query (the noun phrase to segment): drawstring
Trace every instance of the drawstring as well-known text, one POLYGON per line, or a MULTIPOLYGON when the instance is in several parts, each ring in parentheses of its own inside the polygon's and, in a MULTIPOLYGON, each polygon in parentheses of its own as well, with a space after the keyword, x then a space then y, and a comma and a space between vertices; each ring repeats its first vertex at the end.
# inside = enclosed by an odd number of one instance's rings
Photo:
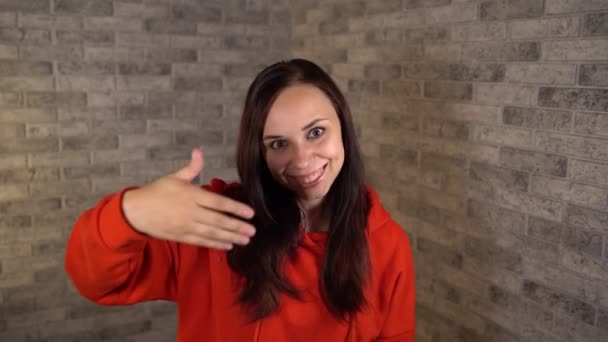
POLYGON ((259 341, 259 337, 261 328, 261 320, 258 319, 256 323, 254 335, 254 342, 258 342, 259 341))

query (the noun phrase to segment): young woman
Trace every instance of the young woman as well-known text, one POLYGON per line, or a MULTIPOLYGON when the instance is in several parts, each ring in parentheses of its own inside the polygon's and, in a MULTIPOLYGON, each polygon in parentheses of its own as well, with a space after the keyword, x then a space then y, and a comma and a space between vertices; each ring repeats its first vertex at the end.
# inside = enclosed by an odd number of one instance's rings
POLYGON ((312 62, 297 59, 269 66, 258 75, 249 89, 241 122, 237 153, 237 165, 241 183, 227 184, 218 178, 201 188, 190 183, 204 168, 202 150, 194 148, 189 166, 139 188, 133 187, 106 197, 96 207, 84 212, 75 225, 67 247, 65 267, 73 282, 82 295, 99 304, 124 305, 150 300, 162 299, 178 302, 179 323, 177 340, 181 342, 216 341, 413 341, 415 294, 411 251, 406 234, 381 205, 376 193, 364 183, 364 168, 349 108, 342 94, 328 75, 312 62))

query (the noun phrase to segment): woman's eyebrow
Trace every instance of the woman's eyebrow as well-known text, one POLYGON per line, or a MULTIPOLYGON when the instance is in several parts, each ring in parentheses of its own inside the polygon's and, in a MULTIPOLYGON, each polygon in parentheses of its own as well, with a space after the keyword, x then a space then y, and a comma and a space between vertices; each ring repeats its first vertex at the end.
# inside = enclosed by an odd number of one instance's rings
MULTIPOLYGON (((317 118, 310 123, 306 125, 306 126, 302 128, 302 131, 305 131, 312 127, 321 121, 330 120, 326 118, 317 118)), ((279 139, 283 137, 282 136, 276 135, 266 135, 268 136, 264 136, 263 140, 275 139, 279 139)))

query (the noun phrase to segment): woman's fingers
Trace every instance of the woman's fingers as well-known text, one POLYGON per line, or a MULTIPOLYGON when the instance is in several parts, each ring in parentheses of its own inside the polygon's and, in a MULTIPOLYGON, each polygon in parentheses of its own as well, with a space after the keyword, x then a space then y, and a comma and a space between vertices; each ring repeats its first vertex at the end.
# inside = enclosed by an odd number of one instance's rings
POLYGON ((193 217, 193 221, 200 224, 217 227, 224 230, 250 237, 255 234, 255 227, 252 225, 242 220, 230 216, 226 214, 205 208, 198 208, 200 209, 195 211, 195 216, 193 217))
POLYGON ((254 213, 253 209, 249 206, 245 204, 224 196, 208 191, 199 191, 194 198, 195 203, 200 206, 206 208, 240 217, 245 219, 249 219, 253 217, 254 213))
POLYGON ((233 244, 215 240, 211 240, 197 235, 191 234, 187 234, 182 237, 181 241, 188 244, 210 248, 225 250, 229 250, 233 248, 233 244))

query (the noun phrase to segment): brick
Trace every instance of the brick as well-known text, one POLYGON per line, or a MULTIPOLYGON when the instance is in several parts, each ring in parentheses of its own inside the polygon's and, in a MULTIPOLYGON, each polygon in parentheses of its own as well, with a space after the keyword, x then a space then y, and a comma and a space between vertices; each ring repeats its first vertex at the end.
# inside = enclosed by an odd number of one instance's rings
POLYGON ((556 222, 543 219, 532 216, 530 216, 528 226, 528 235, 540 239, 547 241, 554 244, 559 244, 563 233, 562 232, 566 229, 564 225, 556 222))
POLYGON ((608 9, 608 5, 602 0, 593 0, 581 2, 577 1, 569 0, 547 0, 545 5, 546 13, 550 14, 567 13, 598 10, 604 9, 608 9))
POLYGON ((3 190, 0 194, 0 201, 18 200, 26 198, 29 196, 29 193, 27 184, 2 184, 3 190))
MULTIPOLYGON (((0 106, 5 107, 7 107, 20 106, 22 102, 20 94, 15 92, 0 92, 0 106)), ((6 108, 2 109, 6 111, 6 108)))
POLYGON ((89 193, 91 189, 90 181, 86 180, 72 180, 55 183, 34 183, 30 184, 30 191, 33 196, 38 197, 61 196, 71 194, 89 193))
POLYGON ((484 264, 491 263, 493 267, 518 272, 522 266, 522 257, 520 255, 487 241, 472 238, 465 241, 464 250, 464 263, 467 264, 471 261, 477 264, 484 264))
POLYGON ((473 95, 473 89, 472 84, 468 83, 451 83, 431 81, 429 82, 425 82, 424 89, 424 97, 434 98, 454 100, 471 100, 473 95))
POLYGON ((128 47, 126 48, 143 47, 158 48, 164 46, 169 46, 170 39, 169 35, 163 34, 140 33, 134 32, 117 32, 115 35, 116 45, 119 47, 128 47))
POLYGON ((450 32, 447 27, 430 27, 428 28, 412 29, 404 30, 402 40, 409 42, 418 42, 422 41, 426 42, 448 40, 450 32))
POLYGON ((140 47, 131 48, 127 47, 110 47, 88 46, 84 46, 84 54, 88 64, 95 61, 112 62, 122 62, 141 61, 145 58, 144 52, 148 53, 148 50, 144 51, 144 48, 140 47))
POLYGON ((8 140, 4 142, 0 145, 0 152, 5 153, 34 153, 45 152, 58 151, 58 142, 56 138, 42 138, 38 139, 30 139, 8 140))
POLYGON ((111 163, 125 162, 139 160, 143 160, 147 159, 147 150, 143 147, 139 146, 134 148, 124 147, 124 139, 120 149, 116 150, 98 151, 92 151, 92 163, 95 165, 111 163))
POLYGON ((568 112, 560 111, 555 111, 529 108, 506 106, 503 112, 503 123, 505 124, 524 127, 546 129, 546 130, 569 131, 572 119, 572 115, 568 112))
MULTIPOLYGON (((171 79, 168 75, 162 76, 158 76, 139 75, 135 76, 118 76, 116 79, 116 89, 120 90, 139 91, 144 91, 149 90, 151 91, 158 90, 162 91, 171 89, 171 79)), ((178 81, 176 79, 176 84, 178 81)))
MULTIPOLYGON (((204 76, 216 78, 222 77, 224 74, 224 66, 215 64, 186 63, 174 63, 171 65, 173 73, 173 76, 179 77, 198 76, 204 76)), ((243 71, 239 68, 232 69, 229 64, 226 67, 226 73, 228 74, 232 73, 230 77, 237 77, 238 74, 243 71)), ((252 71, 258 69, 257 65, 252 71)), ((231 65, 234 67, 237 65, 231 65)), ((244 67, 248 67, 246 64, 244 67)))
POLYGON ((57 90, 62 91, 81 91, 85 90, 94 91, 110 91, 115 89, 114 79, 112 76, 104 75, 89 75, 85 76, 56 76, 57 90))
POLYGON ((22 168, 26 167, 27 162, 26 155, 1 155, 0 158, 0 170, 13 169, 22 168))
POLYGON ((509 105, 530 106, 533 104, 536 97, 536 89, 532 86, 516 84, 488 83, 480 83, 478 84, 474 84, 473 97, 478 103, 485 104, 499 105, 502 104, 509 105))
POLYGON ((320 22, 318 30, 321 35, 331 35, 343 33, 348 33, 348 21, 346 18, 342 18, 338 19, 332 18, 331 20, 325 21, 320 22))
POLYGON ((532 135, 532 131, 524 129, 515 129, 507 127, 488 126, 476 125, 473 128, 472 136, 474 140, 482 142, 517 147, 529 147, 533 145, 532 135))
POLYGON ((432 261, 436 263, 448 265, 454 268, 461 268, 463 260, 463 255, 456 251, 447 248, 432 241, 420 237, 417 241, 418 252, 427 257, 432 261))
POLYGON ((604 235, 608 230, 608 213, 604 211, 593 210, 571 205, 569 205, 566 211, 565 222, 569 224, 584 228, 604 235))
POLYGON ((418 117, 414 116, 407 116, 399 114, 389 113, 382 113, 381 116, 381 125, 383 129, 392 130, 403 130, 418 131, 418 117))
POLYGON ((466 122, 446 120, 434 119, 425 118, 422 122, 421 130, 423 134, 452 139, 467 140, 469 135, 469 126, 466 122))
POLYGON ((510 167, 523 170, 547 174, 555 176, 566 177, 567 159, 561 156, 517 149, 506 147, 502 147, 500 153, 500 164, 504 166, 510 167))
POLYGON ((608 64, 582 64, 579 68, 579 84, 583 85, 596 86, 608 86, 608 64))
POLYGON ((32 199, 12 201, 6 202, 0 202, 0 213, 3 215, 11 215, 26 214, 30 215, 35 213, 53 211, 60 209, 61 205, 61 198, 51 198, 40 200, 32 199))
POLYGON ((172 114, 171 106, 139 106, 135 105, 135 106, 128 105, 120 107, 120 118, 124 120, 137 120, 150 119, 167 118, 171 118, 172 114))
POLYGON ((50 91, 54 89, 54 85, 53 78, 49 76, 8 76, 0 78, 0 91, 50 91))
POLYGON ((145 56, 146 60, 153 62, 173 62, 182 63, 195 62, 197 59, 197 51, 194 49, 190 49, 184 48, 180 49, 174 48, 170 49, 147 48, 145 56))
POLYGON ((446 23, 465 22, 477 20, 477 5, 472 3, 464 3, 462 4, 452 4, 451 6, 433 7, 429 7, 427 10, 425 20, 428 25, 433 25, 446 23))
POLYGON ((575 84, 576 65, 545 64, 530 64, 526 65, 520 64, 509 64, 506 68, 506 81, 511 82, 537 83, 550 84, 575 84))
POLYGON ((547 152, 580 156, 596 159, 608 160, 608 139, 601 139, 554 133, 544 132, 537 132, 536 136, 535 145, 539 149, 547 152))
POLYGON ((54 60, 61 61, 82 60, 84 57, 84 51, 83 47, 79 46, 22 46, 20 50, 22 59, 41 60, 54 60))
POLYGON ((509 22, 508 25, 511 38, 516 39, 550 38, 555 37, 573 37, 578 35, 579 19, 578 17, 562 17, 558 18, 549 18, 526 20, 521 20, 509 22))
POLYGON ((0 26, 3 27, 12 27, 17 26, 17 15, 16 13, 6 12, 0 12, 0 26))
POLYGON ((605 281, 608 277, 604 265, 597 259, 579 252, 566 249, 565 248, 560 258, 560 262, 563 267, 575 273, 583 275, 591 279, 597 279, 605 281))
POLYGON ((159 17, 167 17, 170 13, 168 4, 160 3, 144 3, 114 2, 114 15, 118 17, 134 17, 138 18, 159 17))
POLYGON ((146 122, 142 120, 105 120, 101 121, 94 121, 90 123, 90 130, 98 134, 140 134, 145 133, 146 129, 146 122))
POLYGON ((467 43, 465 42, 462 47, 462 57, 464 60, 479 61, 516 61, 520 62, 531 61, 538 61, 540 58, 541 45, 537 42, 509 42, 505 43, 491 42, 473 42, 467 43))
POLYGON ((608 190, 584 184, 571 182, 560 179, 550 178, 537 175, 533 175, 532 182, 531 191, 542 195, 555 198, 588 207, 602 209, 608 208, 608 190))
POLYGON ((562 60, 566 61, 591 60, 596 60, 601 61, 606 59, 606 52, 608 49, 608 39, 576 39, 578 40, 552 41, 548 41, 544 43, 544 50, 543 55, 546 60, 562 60))
POLYGON ((493 82, 502 81, 505 76, 505 65, 501 64, 482 64, 478 65, 458 64, 449 64, 449 80, 466 81, 488 81, 493 82))
POLYGON ((119 74, 124 75, 167 75, 171 74, 171 65, 162 63, 118 63, 118 70, 119 74))
POLYGON ((207 130, 195 133, 189 132, 176 132, 176 144, 179 146, 185 146, 189 147, 196 146, 202 146, 217 145, 222 144, 223 140, 223 131, 219 130, 207 130))
POLYGON ((186 34, 191 35, 196 34, 197 30, 196 23, 192 22, 175 19, 157 18, 148 18, 143 21, 144 30, 147 32, 159 34, 161 33, 168 34, 186 34))
POLYGON ((496 167, 480 163, 471 163, 470 172, 470 178, 477 182, 486 182, 492 184, 492 186, 507 189, 512 189, 525 192, 528 191, 529 178, 528 173, 520 171, 496 167))
POLYGON ((589 304, 562 293, 556 291, 542 285, 529 281, 524 281, 523 285, 522 292, 525 297, 554 310, 568 314, 579 320, 589 324, 593 324, 595 319, 595 308, 589 304))
POLYGON ((379 94, 380 90, 380 82, 376 80, 349 80, 348 83, 348 88, 347 88, 349 92, 361 93, 370 94, 379 94))
POLYGON ((421 84, 417 82, 396 80, 386 81, 382 82, 382 88, 383 94, 394 96, 417 97, 421 97, 422 89, 421 84))
POLYGON ((55 0, 55 13, 62 14, 76 14, 90 16, 113 16, 113 9, 112 2, 108 0, 88 0, 84 1, 80 0, 55 0))
POLYGON ((365 44, 368 46, 384 45, 400 43, 403 39, 403 31, 398 29, 394 29, 386 29, 370 31, 365 33, 365 44))
POLYGON ((85 17, 83 25, 86 30, 98 31, 102 31, 129 32, 143 32, 143 21, 135 18, 109 17, 85 17))
POLYGON ((401 67, 398 65, 367 65, 364 70, 364 74, 365 78, 370 79, 377 79, 381 80, 398 79, 401 75, 401 67))
POLYGON ((547 107, 594 111, 608 111, 608 90, 604 89, 597 89, 587 88, 583 89, 575 88, 562 88, 540 87, 538 95, 538 101, 539 105, 547 107))
POLYGON ((441 62, 448 63, 453 61, 454 56, 460 56, 462 53, 462 44, 446 43, 440 43, 430 42, 424 44, 424 60, 427 61, 441 62))
POLYGON ((59 173, 59 169, 55 168, 47 168, 43 167, 41 168, 21 168, 6 170, 0 170, 0 183, 14 183, 37 182, 58 181, 60 177, 59 173))
POLYGON ((52 63, 40 61, 36 62, 32 61, 1 60, 0 60, 0 76, 33 76, 52 75, 52 63))
POLYGON ((58 113, 59 121, 74 120, 78 119, 93 120, 109 120, 117 118, 116 108, 92 108, 90 107, 86 108, 82 108, 66 107, 64 108, 59 108, 58 113))
POLYGON ((25 138, 25 126, 22 124, 17 124, 13 123, 9 124, 4 124, 0 123, 0 139, 4 140, 5 139, 25 138))
POLYGON ((7 0, 0 3, 0 11, 17 11, 25 13, 50 13, 50 2, 47 0, 7 0))
POLYGON ((31 158, 30 163, 33 168, 45 167, 70 166, 74 166, 87 165, 89 162, 89 157, 87 153, 81 152, 55 152, 53 153, 43 153, 37 154, 31 158))
POLYGON ((602 35, 608 35, 608 12, 603 13, 598 13, 586 14, 584 17, 582 32, 583 35, 591 36, 602 35))
POLYGON ((172 5, 171 12, 174 18, 181 20, 187 20, 208 23, 220 23, 222 16, 222 10, 218 8, 215 8, 186 3, 181 4, 180 3, 172 5))
MULTIPOLYGON (((155 153, 153 160, 137 161, 126 162, 122 165, 124 176, 135 177, 159 177, 173 172, 177 169, 173 160, 165 160, 155 153)), ((169 148, 165 146, 166 147, 156 147, 152 150, 158 153, 163 150, 169 150, 169 148)), ((178 149, 174 147, 173 148, 170 153, 175 157, 179 156, 178 149)), ((182 155, 186 154, 186 159, 189 158, 190 152, 185 149, 181 149, 182 155)))
POLYGON ((65 121, 60 123, 40 124, 27 124, 26 134, 28 138, 45 138, 57 136, 62 137, 84 135, 90 132, 85 121, 65 121))
MULTIPOLYGON (((121 149, 125 148, 130 149, 146 148, 158 146, 169 145, 172 143, 171 134, 169 133, 161 134, 163 133, 157 133, 153 135, 126 135, 121 137, 120 142, 120 147, 121 149)), ((192 145, 195 146, 201 146, 200 145, 192 145)))
POLYGON ((570 176, 574 179, 580 180, 602 185, 608 185, 608 164, 605 164, 588 161, 573 159, 571 162, 570 172, 570 176))
POLYGON ((366 16, 359 16, 355 18, 349 18, 349 31, 352 32, 368 31, 372 30, 388 28, 400 28, 402 29, 424 27, 424 17, 420 11, 399 11, 391 13, 370 15, 366 16))
POLYGON ((64 151, 81 151, 94 150, 113 149, 118 148, 118 137, 110 135, 108 136, 89 136, 67 137, 62 139, 62 144, 64 151))
POLYGON ((576 113, 574 121, 574 131, 578 133, 587 134, 592 134, 608 136, 608 115, 604 114, 596 113, 576 113))
POLYGON ((432 7, 436 7, 448 5, 451 3, 451 0, 404 0, 403 6, 406 8, 413 8, 432 7))
POLYGON ((0 42, 14 43, 37 44, 50 44, 51 42, 50 32, 47 30, 34 29, 14 28, 0 28, 0 42))
MULTIPOLYGON (((446 64, 429 64, 409 63, 403 66, 403 78, 430 80, 441 79, 443 80, 450 79, 456 80, 456 78, 460 78, 469 77, 469 71, 473 71, 473 69, 466 65, 462 65, 456 64, 452 65, 446 64)), ((483 74, 487 74, 484 71, 483 74)))
POLYGON ((174 88, 177 91, 201 91, 205 92, 214 91, 218 91, 222 89, 222 79, 217 79, 202 77, 180 77, 175 79, 174 88))
POLYGON ((593 257, 600 258, 602 253, 602 241, 603 236, 594 232, 587 231, 568 226, 563 232, 562 239, 562 245, 578 252, 584 253, 593 257))
POLYGON ((29 256, 32 253, 30 244, 25 243, 21 243, 17 244, 13 243, 14 244, 0 244, 0 257, 5 258, 29 256))
POLYGON ((265 48, 269 48, 269 41, 268 37, 250 36, 229 36, 225 38, 224 44, 227 49, 246 49, 265 48))
POLYGON ((113 62, 99 61, 67 61, 65 62, 57 62, 57 69, 60 74, 71 75, 115 75, 115 65, 113 62))
POLYGON ((57 42, 61 44, 78 44, 101 45, 109 45, 114 43, 114 36, 112 32, 96 31, 64 31, 58 30, 56 33, 57 42))
MULTIPOLYGON (((126 91, 122 91, 114 92, 109 91, 103 92, 88 92, 88 106, 93 107, 105 107, 119 105, 140 105, 144 104, 145 100, 145 95, 142 91, 137 92, 136 90, 132 91, 126 91)), ((137 81, 141 81, 141 79, 137 81)))
POLYGON ((533 0, 529 1, 519 0, 492 0, 490 1, 483 1, 480 5, 480 18, 483 20, 499 20, 521 18, 539 17, 543 15, 543 0, 533 0))
POLYGON ((474 41, 497 40, 504 40, 506 37, 506 23, 502 22, 488 22, 486 23, 477 23, 457 25, 453 26, 451 33, 451 40, 456 41, 474 41))
POLYGON ((76 30, 82 28, 83 24, 83 19, 81 18, 70 16, 53 15, 43 14, 32 14, 22 13, 20 17, 20 26, 27 28, 58 29, 65 30, 76 30))
POLYGON ((76 92, 31 92, 27 94, 26 102, 28 106, 35 107, 82 107, 86 106, 86 93, 76 92))

